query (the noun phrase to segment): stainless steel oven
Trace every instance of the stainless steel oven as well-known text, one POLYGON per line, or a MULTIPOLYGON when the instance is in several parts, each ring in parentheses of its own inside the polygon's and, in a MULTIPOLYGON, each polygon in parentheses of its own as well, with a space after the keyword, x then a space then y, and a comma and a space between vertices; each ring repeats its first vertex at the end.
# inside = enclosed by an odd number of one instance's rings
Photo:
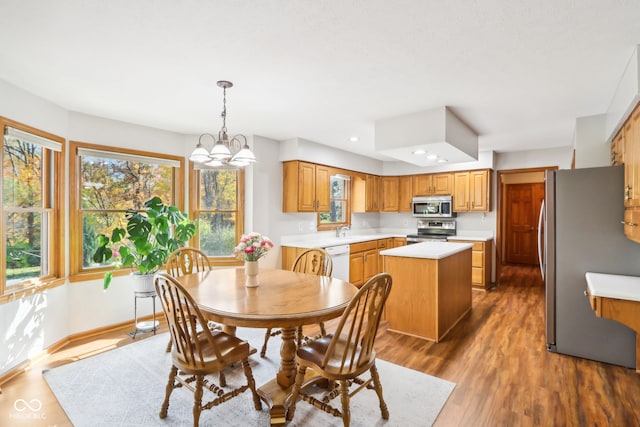
POLYGON ((432 242, 446 242, 448 236, 455 236, 456 232, 456 221, 452 219, 419 219, 417 222, 417 233, 413 234, 407 235, 407 245, 412 244, 431 241, 432 242))

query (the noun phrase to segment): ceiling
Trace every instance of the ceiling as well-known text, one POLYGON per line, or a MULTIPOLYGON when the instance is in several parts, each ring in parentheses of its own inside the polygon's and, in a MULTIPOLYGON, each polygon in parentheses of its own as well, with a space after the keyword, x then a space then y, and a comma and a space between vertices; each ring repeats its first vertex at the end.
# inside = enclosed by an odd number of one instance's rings
POLYGON ((479 149, 498 152, 571 146, 576 117, 605 113, 626 65, 640 39, 640 1, 634 0, 321 0, 311 1, 275 0, 233 1, 211 0, 2 0, 0 19, 0 78, 69 110, 187 134, 215 133, 221 128, 222 92, 215 81, 230 80, 235 85, 227 91, 227 126, 230 133, 256 134, 279 140, 299 137, 383 160, 388 158, 374 151, 374 122, 446 105, 479 135, 479 149))

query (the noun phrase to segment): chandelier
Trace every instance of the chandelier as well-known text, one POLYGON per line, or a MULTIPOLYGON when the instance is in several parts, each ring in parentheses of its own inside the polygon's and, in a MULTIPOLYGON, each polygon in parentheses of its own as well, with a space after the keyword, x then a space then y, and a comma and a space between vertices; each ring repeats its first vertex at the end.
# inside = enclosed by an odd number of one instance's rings
POLYGON ((247 138, 241 134, 236 135, 229 139, 226 126, 226 89, 232 87, 234 83, 227 81, 218 81, 217 85, 223 89, 223 109, 221 115, 223 122, 221 130, 218 133, 218 138, 211 134, 207 133, 200 135, 197 146, 191 154, 188 160, 214 168, 240 168, 257 161, 247 142, 247 138), (203 137, 210 137, 213 141, 213 146, 210 151, 202 144, 203 137))

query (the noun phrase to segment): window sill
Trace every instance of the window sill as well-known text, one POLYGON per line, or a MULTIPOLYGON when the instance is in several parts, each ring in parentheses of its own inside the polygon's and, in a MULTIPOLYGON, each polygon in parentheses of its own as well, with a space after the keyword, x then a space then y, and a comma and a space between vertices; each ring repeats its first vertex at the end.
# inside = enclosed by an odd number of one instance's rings
POLYGON ((66 283, 66 278, 57 278, 44 281, 7 289, 4 295, 0 296, 0 304, 3 304, 18 300, 30 295, 48 290, 62 285, 66 283))

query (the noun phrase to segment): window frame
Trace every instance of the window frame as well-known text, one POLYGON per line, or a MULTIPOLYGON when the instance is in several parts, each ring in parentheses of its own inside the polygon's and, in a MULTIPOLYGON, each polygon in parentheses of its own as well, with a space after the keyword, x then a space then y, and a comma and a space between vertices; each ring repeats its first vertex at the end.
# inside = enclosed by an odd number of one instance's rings
MULTIPOLYGON (((4 138, 7 126, 11 128, 53 141, 61 145, 60 152, 44 146, 43 167, 43 188, 48 189, 43 191, 42 207, 37 210, 50 213, 49 227, 47 241, 49 248, 49 271, 47 275, 25 280, 8 286, 6 282, 6 232, 3 226, 0 230, 0 304, 32 293, 40 289, 46 289, 64 284, 64 256, 65 252, 64 227, 64 165, 66 142, 64 138, 19 122, 0 116, 0 124, 4 138)), ((4 218, 5 212, 3 192, 4 183, 0 187, 0 218, 4 218)))
POLYGON ((185 174, 184 167, 185 161, 183 157, 168 154, 129 149, 116 146, 108 146, 76 141, 69 141, 69 235, 70 247, 69 251, 70 265, 70 274, 69 281, 74 282, 102 278, 105 271, 113 271, 114 276, 124 275, 129 273, 133 270, 129 268, 123 268, 118 270, 114 267, 97 267, 89 269, 82 267, 82 239, 83 235, 82 218, 82 207, 80 199, 81 188, 80 184, 81 172, 79 149, 86 149, 139 157, 162 159, 178 162, 179 166, 172 168, 172 187, 170 200, 163 199, 164 203, 174 205, 184 212, 184 202, 185 174))
MULTIPOLYGON (((217 212, 213 210, 204 210, 200 209, 200 175, 199 171, 203 169, 196 168, 194 162, 189 161, 189 212, 191 220, 198 220, 201 212, 217 212)), ((244 233, 245 203, 245 172, 244 168, 239 168, 237 180, 236 203, 236 245, 244 233)), ((213 266, 238 266, 244 263, 231 254, 228 256, 207 256, 213 266)), ((192 241, 194 246, 200 249, 200 227, 199 227, 192 241)))
MULTIPOLYGON (((334 230, 340 227, 351 227, 351 210, 353 186, 352 184, 353 180, 352 174, 347 173, 347 171, 337 169, 333 169, 330 178, 329 184, 331 187, 331 177, 339 175, 344 176, 346 181, 345 188, 347 192, 347 197, 344 199, 335 199, 337 200, 345 200, 346 214, 345 212, 346 220, 347 221, 343 222, 321 223, 320 216, 323 212, 318 212, 316 215, 316 226, 318 231, 334 230), (349 180, 345 178, 349 176, 349 180)), ((333 199, 331 189, 329 189, 330 199, 330 204, 333 199)))

